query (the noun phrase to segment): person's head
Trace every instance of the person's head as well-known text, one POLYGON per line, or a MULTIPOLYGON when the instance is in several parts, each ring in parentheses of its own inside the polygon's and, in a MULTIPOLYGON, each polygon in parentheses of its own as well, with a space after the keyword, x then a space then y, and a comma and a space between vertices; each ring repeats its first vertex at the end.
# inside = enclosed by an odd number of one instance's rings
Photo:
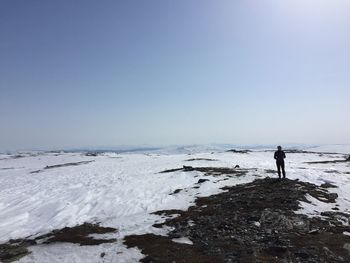
POLYGON ((283 149, 282 148, 281 146, 277 146, 277 148, 279 151, 283 149))

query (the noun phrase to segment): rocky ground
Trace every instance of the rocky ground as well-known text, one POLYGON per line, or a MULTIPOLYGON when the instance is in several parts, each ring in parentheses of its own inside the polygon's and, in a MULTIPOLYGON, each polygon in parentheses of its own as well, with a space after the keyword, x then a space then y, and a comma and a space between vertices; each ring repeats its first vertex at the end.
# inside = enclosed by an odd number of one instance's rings
POLYGON ((338 163, 350 162, 350 156, 345 156, 345 159, 331 160, 325 161, 321 161, 307 162, 305 163, 312 164, 323 164, 338 163))
POLYGON ((0 262, 6 263, 15 261, 29 254, 30 252, 28 249, 29 246, 33 246, 41 244, 48 244, 60 242, 65 242, 77 244, 83 246, 98 245, 104 243, 108 243, 115 242, 117 239, 109 239, 95 238, 90 235, 97 234, 103 234, 112 233, 117 231, 117 229, 111 228, 102 227, 96 224, 85 223, 85 224, 72 227, 66 227, 59 230, 55 230, 50 233, 33 238, 13 240, 11 240, 5 244, 0 244, 0 262))
POLYGON ((350 236, 342 233, 350 233, 349 221, 350 215, 337 212, 337 206, 335 202, 337 195, 327 190, 333 185, 325 184, 320 187, 309 183, 289 179, 281 180, 269 178, 256 180, 252 183, 226 188, 227 192, 212 196, 196 199, 196 205, 191 207, 186 211, 160 211, 156 213, 165 215, 179 214, 179 216, 168 220, 164 223, 155 225, 155 227, 169 226, 173 228, 168 237, 150 234, 129 236, 125 238, 125 244, 129 247, 139 247, 146 256, 141 262, 350 262, 350 236), (335 204, 332 212, 323 213, 321 217, 310 218, 305 215, 295 213, 299 208, 299 201, 309 202, 304 195, 309 194, 320 201, 335 204), (187 237, 193 244, 186 244, 174 242, 179 238, 187 237))
POLYGON ((42 170, 38 170, 30 172, 33 174, 34 173, 38 173, 43 171, 43 170, 59 168, 63 167, 72 166, 76 166, 86 164, 93 162, 94 162, 93 160, 91 161, 86 161, 76 162, 60 164, 56 165, 47 166, 42 170))

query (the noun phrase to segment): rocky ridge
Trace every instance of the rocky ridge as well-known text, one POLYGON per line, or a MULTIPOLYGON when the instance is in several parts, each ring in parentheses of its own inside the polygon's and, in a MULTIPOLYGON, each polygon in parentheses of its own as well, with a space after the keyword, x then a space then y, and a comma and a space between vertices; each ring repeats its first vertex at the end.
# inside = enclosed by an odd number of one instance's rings
POLYGON ((165 223, 154 225, 154 227, 162 227, 167 226, 173 229, 168 236, 161 236, 150 234, 129 236, 125 238, 125 244, 129 247, 139 247, 146 256, 141 262, 350 262, 350 236, 345 234, 350 232, 349 222, 350 215, 333 211, 323 213, 318 217, 310 217, 296 212, 300 207, 300 201, 309 202, 305 195, 310 195, 320 201, 327 203, 334 203, 334 210, 338 209, 335 201, 338 195, 327 190, 334 185, 327 184, 320 186, 296 180, 266 178, 256 180, 251 183, 225 188, 226 192, 208 197, 197 198, 195 206, 190 207, 187 211, 160 211, 156 213, 162 215, 179 214, 178 217, 168 219, 165 223), (179 238, 187 238, 194 244, 180 244, 173 241, 179 238))

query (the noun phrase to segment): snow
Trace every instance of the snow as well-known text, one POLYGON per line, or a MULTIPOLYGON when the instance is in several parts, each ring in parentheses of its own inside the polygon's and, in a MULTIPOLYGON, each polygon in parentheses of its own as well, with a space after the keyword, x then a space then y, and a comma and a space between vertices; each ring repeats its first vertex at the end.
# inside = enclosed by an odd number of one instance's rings
MULTIPOLYGON (((30 248, 33 253, 23 258, 18 262, 138 262, 143 256, 137 248, 127 249, 123 244, 123 238, 128 235, 150 233, 166 235, 167 229, 152 228, 153 224, 163 222, 165 218, 151 213, 159 210, 174 209, 186 210, 198 196, 207 196, 221 192, 221 187, 249 182, 257 178, 278 176, 265 171, 275 169, 275 164, 271 152, 257 150, 247 154, 233 153, 220 150, 212 153, 213 147, 206 153, 204 148, 190 155, 182 149, 179 154, 174 150, 169 153, 106 153, 96 156, 87 156, 83 153, 46 153, 42 152, 22 153, 20 158, 14 158, 15 154, 0 154, 0 243, 6 242, 10 239, 33 237, 67 226, 71 227, 85 222, 99 223, 103 226, 118 228, 117 233, 112 235, 119 240, 115 243, 93 246, 79 246, 67 243, 35 246, 30 248), (242 168, 252 168, 247 175, 240 177, 232 177, 227 180, 212 176, 205 177, 199 172, 188 172, 158 173, 163 170, 182 167, 183 165, 233 167, 237 164, 242 168), (44 167, 84 161, 94 161, 84 164, 48 169, 44 167), (191 158, 205 158, 216 159, 219 161, 184 161, 191 158), (193 188, 200 178, 210 179, 197 189, 193 188), (184 189, 176 194, 171 194, 177 189, 184 189), (100 253, 105 253, 103 259, 100 253)), ((349 163, 321 164, 308 164, 309 161, 320 161, 344 158, 338 154, 322 154, 295 153, 287 154, 286 165, 287 177, 318 184, 329 182, 339 187, 328 190, 338 194, 337 205, 340 212, 350 212, 350 173, 349 163)), ((302 203, 302 209, 298 212, 313 216, 319 215, 323 211, 329 211, 336 204, 327 204, 308 196, 306 198, 312 203, 302 203)))
POLYGON ((327 211, 331 211, 332 207, 334 207, 334 204, 332 203, 328 203, 322 202, 311 196, 312 195, 307 194, 306 197, 306 198, 310 203, 305 202, 301 202, 301 207, 303 208, 299 211, 297 212, 302 213, 308 215, 311 217, 318 215, 316 216, 318 216, 323 212, 327 211))
POLYGON ((193 245, 193 243, 189 238, 185 237, 181 237, 179 238, 175 238, 171 240, 174 242, 184 244, 193 245))

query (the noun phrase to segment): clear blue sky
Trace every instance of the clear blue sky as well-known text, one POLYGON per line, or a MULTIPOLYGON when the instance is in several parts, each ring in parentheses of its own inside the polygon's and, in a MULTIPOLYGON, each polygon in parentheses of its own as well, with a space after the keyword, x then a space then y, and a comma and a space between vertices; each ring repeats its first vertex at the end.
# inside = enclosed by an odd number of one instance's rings
POLYGON ((241 144, 270 143, 350 143, 350 0, 236 0, 156 0, 92 1, 0 0, 0 149, 47 148, 150 144, 235 143, 241 144))

